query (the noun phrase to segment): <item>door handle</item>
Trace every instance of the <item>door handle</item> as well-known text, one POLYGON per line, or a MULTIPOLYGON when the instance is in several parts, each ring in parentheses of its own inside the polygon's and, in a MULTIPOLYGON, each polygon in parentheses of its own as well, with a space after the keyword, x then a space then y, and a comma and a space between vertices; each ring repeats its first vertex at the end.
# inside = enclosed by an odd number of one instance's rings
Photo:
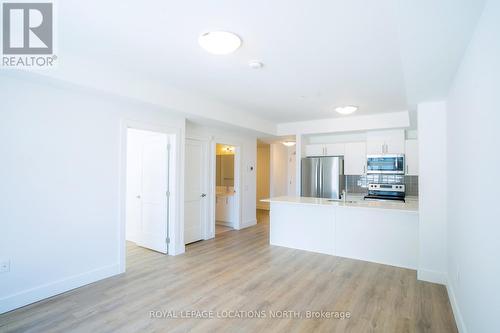
POLYGON ((136 197, 137 199, 141 199, 141 195, 137 195, 136 197))
POLYGON ((206 197, 206 195, 207 194, 203 193, 199 196, 203 198, 204 197, 206 197))

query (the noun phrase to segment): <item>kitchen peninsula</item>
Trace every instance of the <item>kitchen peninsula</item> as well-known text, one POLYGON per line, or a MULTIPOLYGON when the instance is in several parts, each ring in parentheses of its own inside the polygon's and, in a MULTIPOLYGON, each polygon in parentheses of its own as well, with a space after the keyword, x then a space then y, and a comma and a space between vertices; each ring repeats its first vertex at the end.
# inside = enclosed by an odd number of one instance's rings
POLYGON ((417 269, 418 253, 418 200, 410 198, 404 202, 376 201, 364 201, 362 197, 348 196, 346 201, 294 196, 285 196, 262 200, 270 203, 270 245, 275 245, 373 262, 413 269, 417 269))

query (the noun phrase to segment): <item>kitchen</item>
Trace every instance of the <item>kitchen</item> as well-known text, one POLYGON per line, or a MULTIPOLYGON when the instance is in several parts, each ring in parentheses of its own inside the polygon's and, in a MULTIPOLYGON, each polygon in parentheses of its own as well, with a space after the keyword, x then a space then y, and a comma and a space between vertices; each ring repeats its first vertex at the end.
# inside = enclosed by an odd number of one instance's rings
POLYGON ((419 210, 418 197, 418 142, 416 129, 391 129, 329 134, 317 134, 301 135, 297 149, 298 180, 296 194, 271 198, 263 201, 270 202, 270 244, 413 269, 418 269, 419 210))

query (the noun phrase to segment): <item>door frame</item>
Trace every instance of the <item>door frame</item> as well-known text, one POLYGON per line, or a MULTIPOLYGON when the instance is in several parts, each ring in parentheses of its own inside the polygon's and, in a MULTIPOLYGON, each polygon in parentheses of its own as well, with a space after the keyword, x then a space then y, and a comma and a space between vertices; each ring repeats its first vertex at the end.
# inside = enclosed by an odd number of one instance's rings
POLYGON ((236 220, 234 224, 234 229, 239 230, 241 229, 242 212, 241 209, 242 205, 241 200, 242 200, 241 191, 242 191, 241 184, 241 176, 242 172, 241 159, 241 145, 239 142, 235 142, 229 139, 217 138, 212 140, 210 150, 211 151, 210 158, 211 168, 210 166, 211 174, 210 181, 211 185, 210 187, 211 193, 210 208, 210 218, 206 228, 209 230, 209 238, 215 238, 216 210, 216 148, 217 144, 226 145, 235 147, 234 158, 234 176, 235 202, 237 207, 235 207, 236 215, 236 220))
MULTIPOLYGON (((202 206, 202 222, 201 220, 202 228, 202 239, 205 240, 210 239, 209 234, 209 230, 207 227, 207 222, 210 217, 210 209, 209 211, 210 203, 210 171, 209 148, 209 140, 203 138, 191 136, 186 138, 185 142, 186 146, 188 140, 201 142, 203 153, 202 155, 203 173, 202 177, 203 181, 203 193, 207 194, 206 200, 203 201, 202 206)), ((181 227, 185 228, 185 220, 181 227)))
POLYGON ((168 178, 168 190, 170 194, 168 198, 168 211, 167 222, 165 226, 167 230, 167 237, 171 241, 167 243, 167 255, 173 255, 177 254, 179 248, 184 248, 178 246, 179 241, 182 242, 183 231, 179 228, 183 199, 180 200, 182 192, 182 183, 181 179, 183 175, 181 168, 182 151, 179 147, 182 139, 182 131, 178 128, 165 125, 141 122, 127 119, 122 119, 121 124, 120 137, 119 176, 119 247, 118 251, 120 272, 124 273, 126 269, 126 210, 127 170, 127 137, 128 129, 135 129, 156 132, 166 134, 170 146, 168 159, 170 167, 166 170, 168 178))

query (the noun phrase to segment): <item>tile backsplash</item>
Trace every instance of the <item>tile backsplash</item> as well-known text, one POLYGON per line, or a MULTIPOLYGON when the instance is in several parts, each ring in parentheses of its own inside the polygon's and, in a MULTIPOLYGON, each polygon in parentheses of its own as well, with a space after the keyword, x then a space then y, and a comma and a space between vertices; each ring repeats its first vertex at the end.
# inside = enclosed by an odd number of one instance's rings
POLYGON ((346 189, 348 193, 367 193, 367 185, 370 183, 404 183, 406 186, 406 196, 418 196, 418 176, 389 175, 364 175, 362 176, 346 176, 346 189))

